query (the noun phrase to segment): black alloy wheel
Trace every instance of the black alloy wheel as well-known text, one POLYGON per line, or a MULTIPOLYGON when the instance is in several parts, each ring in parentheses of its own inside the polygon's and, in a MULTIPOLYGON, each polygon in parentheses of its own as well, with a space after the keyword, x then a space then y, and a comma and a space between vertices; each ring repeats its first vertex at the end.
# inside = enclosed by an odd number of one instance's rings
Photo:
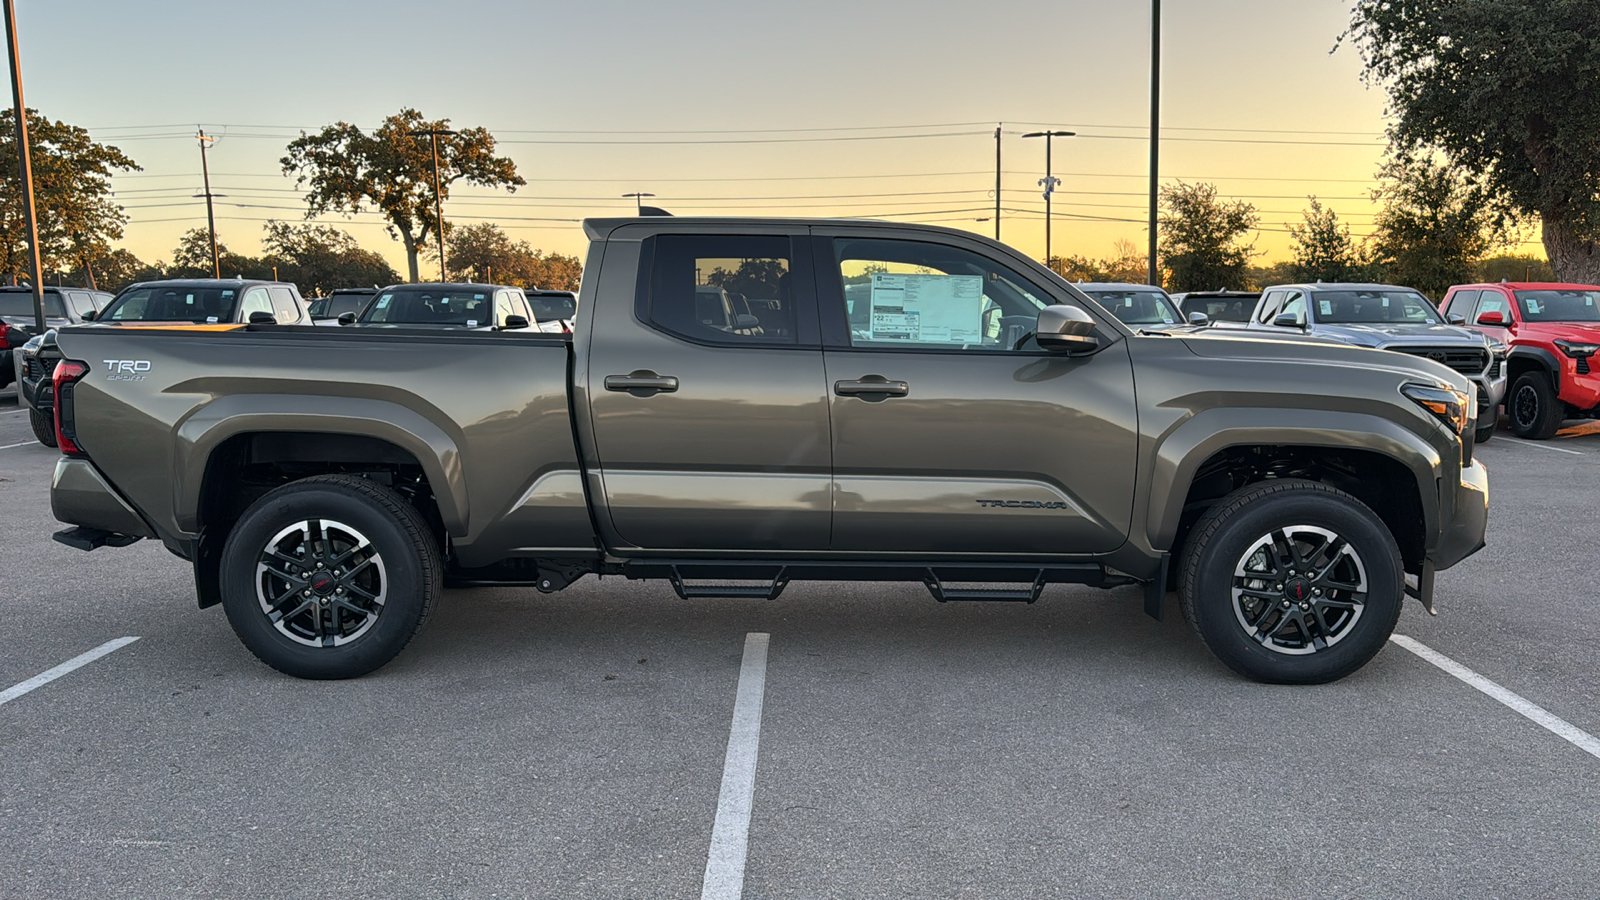
POLYGON ((1547 375, 1537 371, 1525 373, 1515 380, 1507 401, 1507 407, 1512 431, 1517 437, 1530 440, 1547 440, 1555 436, 1561 425, 1563 408, 1547 375))
POLYGON ((221 581, 224 609, 238 637, 259 659, 278 670, 300 678, 331 679, 358 677, 383 666, 399 654, 424 623, 442 591, 442 566, 437 541, 421 515, 394 490, 355 475, 323 475, 292 482, 267 493, 248 508, 229 533, 221 558, 221 581))

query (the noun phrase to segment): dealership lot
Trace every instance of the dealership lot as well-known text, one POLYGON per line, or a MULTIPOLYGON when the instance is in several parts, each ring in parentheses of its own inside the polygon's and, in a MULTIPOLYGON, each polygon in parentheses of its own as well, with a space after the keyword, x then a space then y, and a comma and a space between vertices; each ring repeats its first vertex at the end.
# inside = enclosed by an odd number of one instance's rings
MULTIPOLYGON (((1140 591, 1051 587, 1038 605, 935 604, 918 585, 795 584, 779 601, 678 601, 664 585, 588 579, 557 596, 494 588, 452 592, 409 651, 377 674, 351 682, 297 682, 260 665, 234 638, 220 609, 194 610, 188 566, 151 542, 86 555, 51 542, 48 483, 55 452, 36 445, 9 391, 0 405, 0 691, 118 637, 140 639, 0 706, 0 897, 418 896, 695 897, 702 888, 746 634, 770 634, 744 894, 748 897, 1351 896, 1477 897, 1590 895, 1599 865, 1600 760, 1395 645, 1347 680, 1322 687, 1270 687, 1240 680, 1214 659, 1175 614, 1158 624, 1140 613, 1140 591)), ((1398 629, 1591 734, 1600 734, 1599 624, 1590 597, 1600 430, 1589 426, 1540 445, 1499 436, 1478 451, 1493 473, 1489 547, 1440 577, 1437 619, 1410 602, 1398 629)))

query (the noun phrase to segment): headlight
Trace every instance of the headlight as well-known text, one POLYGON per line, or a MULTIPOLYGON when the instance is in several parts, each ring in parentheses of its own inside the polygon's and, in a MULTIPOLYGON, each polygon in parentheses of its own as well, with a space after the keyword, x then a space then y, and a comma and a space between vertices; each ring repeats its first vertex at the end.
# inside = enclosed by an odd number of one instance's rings
POLYGON ((1472 421, 1475 404, 1473 396, 1452 388, 1418 384, 1406 384, 1401 389, 1401 393, 1431 413, 1456 435, 1461 435, 1472 421))
POLYGON ((24 353, 36 353, 41 349, 43 342, 43 335, 33 337, 23 344, 22 349, 24 353))
POLYGON ((1486 344, 1491 353, 1495 357, 1503 359, 1509 354, 1509 345, 1491 337, 1486 337, 1486 344))
POLYGON ((1594 355, 1600 351, 1600 345, 1587 343, 1580 343, 1556 338, 1553 342, 1566 356, 1577 359, 1583 359, 1594 355))

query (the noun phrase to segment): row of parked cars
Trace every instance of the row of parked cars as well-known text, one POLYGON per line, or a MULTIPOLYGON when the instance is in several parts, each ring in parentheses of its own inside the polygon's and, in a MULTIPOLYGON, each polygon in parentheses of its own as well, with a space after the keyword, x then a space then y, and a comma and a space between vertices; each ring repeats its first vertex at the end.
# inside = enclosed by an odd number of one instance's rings
POLYGON ((1503 407, 1514 435, 1539 441, 1553 437, 1566 419, 1600 418, 1600 373, 1592 372, 1590 360, 1600 349, 1600 286, 1562 283, 1505 282, 1454 286, 1437 307, 1415 289, 1379 283, 1317 283, 1272 286, 1261 292, 1213 291, 1167 294, 1159 288, 1136 284, 1082 283, 1076 285, 1132 327, 1166 331, 1200 328, 1234 329, 1307 341, 1327 341, 1427 357, 1467 376, 1477 387, 1476 443, 1492 438, 1503 407))
POLYGON ((86 324, 129 327, 233 328, 242 325, 318 325, 381 328, 429 328, 449 330, 570 332, 577 301, 574 293, 475 283, 426 283, 335 290, 325 297, 304 300, 295 284, 245 279, 177 279, 132 284, 116 294, 78 288, 46 287, 43 292, 47 332, 38 335, 31 287, 0 287, 0 390, 16 382, 20 403, 29 409, 33 432, 42 443, 54 447, 58 443, 52 415, 52 376, 57 354, 42 351, 53 343, 55 328, 86 324))

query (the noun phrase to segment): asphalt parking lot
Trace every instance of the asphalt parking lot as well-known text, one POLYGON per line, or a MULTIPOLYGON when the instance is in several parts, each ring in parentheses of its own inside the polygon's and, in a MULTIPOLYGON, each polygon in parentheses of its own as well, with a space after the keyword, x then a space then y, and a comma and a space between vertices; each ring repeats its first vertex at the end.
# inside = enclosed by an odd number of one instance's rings
MULTIPOLYGON (((742 895, 752 898, 986 897, 1594 897, 1600 862, 1600 759, 1398 645, 1343 682, 1320 687, 1269 687, 1243 681, 1215 661, 1175 614, 1158 624, 1142 615, 1140 592, 1052 586, 1038 605, 935 604, 919 585, 796 584, 778 601, 679 601, 665 585, 589 579, 558 595, 495 589, 451 591, 431 625, 394 664, 362 680, 328 683, 294 681, 259 664, 235 639, 219 609, 195 610, 188 566, 151 542, 86 555, 53 542, 47 488, 56 453, 36 444, 9 390, 0 408, 0 692, 119 637, 139 639, 0 705, 0 897, 697 897, 703 889, 748 634, 769 635, 742 895)), ((1437 619, 1409 602, 1398 630, 1591 735, 1600 734, 1600 623, 1592 602, 1600 430, 1586 426, 1538 446, 1500 435, 1478 451, 1492 472, 1489 547, 1439 578, 1437 619)))

